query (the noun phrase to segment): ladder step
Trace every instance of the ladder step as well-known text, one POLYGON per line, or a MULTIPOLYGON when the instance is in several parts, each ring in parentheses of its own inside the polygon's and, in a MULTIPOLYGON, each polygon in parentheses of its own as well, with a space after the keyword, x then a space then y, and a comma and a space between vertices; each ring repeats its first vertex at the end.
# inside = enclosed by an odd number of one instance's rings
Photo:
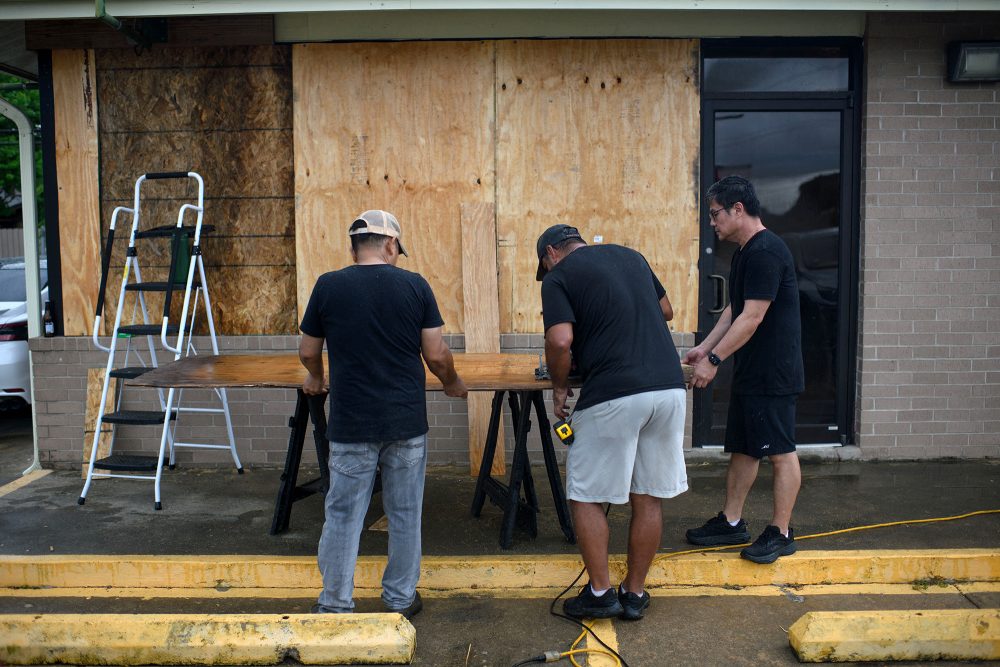
POLYGON ((114 369, 110 372, 110 376, 114 378, 130 379, 134 379, 153 369, 152 367, 145 367, 141 366, 139 367, 126 367, 114 369))
MULTIPOLYGON (((163 324, 133 324, 131 325, 124 325, 119 327, 118 333, 123 333, 131 335, 159 335, 163 324)), ((177 325, 168 325, 167 330, 167 334, 176 334, 178 330, 177 325)))
MULTIPOLYGON (((136 232, 135 236, 137 239, 144 238, 171 237, 176 229, 176 225, 167 225, 136 232)), ((184 234, 189 237, 193 237, 195 233, 195 226, 191 225, 183 225, 181 228, 184 234)), ((206 234, 214 231, 214 225, 209 225, 203 224, 201 228, 201 233, 206 234)))
MULTIPOLYGON (((163 282, 153 282, 131 283, 126 286, 126 291, 157 292, 165 292, 169 289, 176 291, 182 291, 186 289, 186 282, 177 282, 170 284, 163 282)), ((196 289, 200 288, 199 282, 194 281, 191 286, 196 289)))
MULTIPOLYGON (((105 414, 102 418, 102 423, 140 425, 150 425, 163 424, 165 412, 163 411, 122 410, 105 414)), ((171 419, 176 419, 176 412, 171 412, 171 419)))
POLYGON ((125 455, 113 454, 105 458, 96 460, 94 464, 94 468, 103 470, 141 472, 151 471, 155 471, 157 466, 157 460, 156 456, 125 455))

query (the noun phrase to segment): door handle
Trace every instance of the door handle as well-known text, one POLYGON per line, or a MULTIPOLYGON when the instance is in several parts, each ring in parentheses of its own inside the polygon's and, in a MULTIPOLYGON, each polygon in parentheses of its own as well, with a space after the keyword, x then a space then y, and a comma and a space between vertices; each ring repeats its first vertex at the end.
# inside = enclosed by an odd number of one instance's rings
POLYGON ((713 314, 718 314, 724 311, 728 304, 728 282, 724 276, 717 274, 710 274, 709 278, 714 284, 715 305, 708 311, 713 314))

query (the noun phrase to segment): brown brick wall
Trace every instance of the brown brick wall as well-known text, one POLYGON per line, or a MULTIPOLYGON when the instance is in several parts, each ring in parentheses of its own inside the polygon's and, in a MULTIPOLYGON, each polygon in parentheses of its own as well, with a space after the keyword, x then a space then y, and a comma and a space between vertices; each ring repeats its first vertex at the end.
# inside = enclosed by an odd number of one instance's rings
POLYGON ((1000 12, 987 13, 870 14, 865 44, 866 62, 862 179, 861 300, 856 425, 857 441, 865 458, 1000 457, 1000 84, 951 84, 946 81, 946 44, 952 40, 995 40, 1000 33, 1000 12))

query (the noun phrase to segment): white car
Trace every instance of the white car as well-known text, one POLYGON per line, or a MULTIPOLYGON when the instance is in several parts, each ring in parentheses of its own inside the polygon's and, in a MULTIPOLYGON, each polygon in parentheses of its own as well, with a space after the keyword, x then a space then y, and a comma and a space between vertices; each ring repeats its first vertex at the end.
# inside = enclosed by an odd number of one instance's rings
MULTIPOLYGON (((26 299, 25 266, 23 258, 0 258, 0 410, 17 409, 31 403, 28 350, 27 303, 26 299)), ((42 258, 40 265, 41 304, 48 300, 46 260, 42 258)))

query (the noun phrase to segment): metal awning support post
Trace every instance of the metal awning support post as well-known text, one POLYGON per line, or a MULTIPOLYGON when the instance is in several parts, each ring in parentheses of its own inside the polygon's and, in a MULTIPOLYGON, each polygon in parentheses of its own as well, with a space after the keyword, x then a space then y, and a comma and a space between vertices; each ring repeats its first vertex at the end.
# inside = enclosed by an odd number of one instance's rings
MULTIPOLYGON (((14 122, 18 129, 20 160, 20 184, 23 228, 28 330, 29 339, 39 337, 41 333, 41 291, 39 267, 37 217, 35 197, 35 173, 33 139, 31 122, 22 111, 0 97, 0 114, 14 122)), ((32 354, 29 345, 29 377, 32 407, 33 463, 21 474, 27 474, 41 468, 36 421, 36 403, 34 395, 34 387, 32 354)))
POLYGON ((124 24, 117 18, 111 15, 106 12, 105 0, 95 0, 95 17, 100 21, 111 27, 115 30, 122 33, 133 45, 148 48, 150 45, 150 41, 147 37, 128 26, 124 24))

